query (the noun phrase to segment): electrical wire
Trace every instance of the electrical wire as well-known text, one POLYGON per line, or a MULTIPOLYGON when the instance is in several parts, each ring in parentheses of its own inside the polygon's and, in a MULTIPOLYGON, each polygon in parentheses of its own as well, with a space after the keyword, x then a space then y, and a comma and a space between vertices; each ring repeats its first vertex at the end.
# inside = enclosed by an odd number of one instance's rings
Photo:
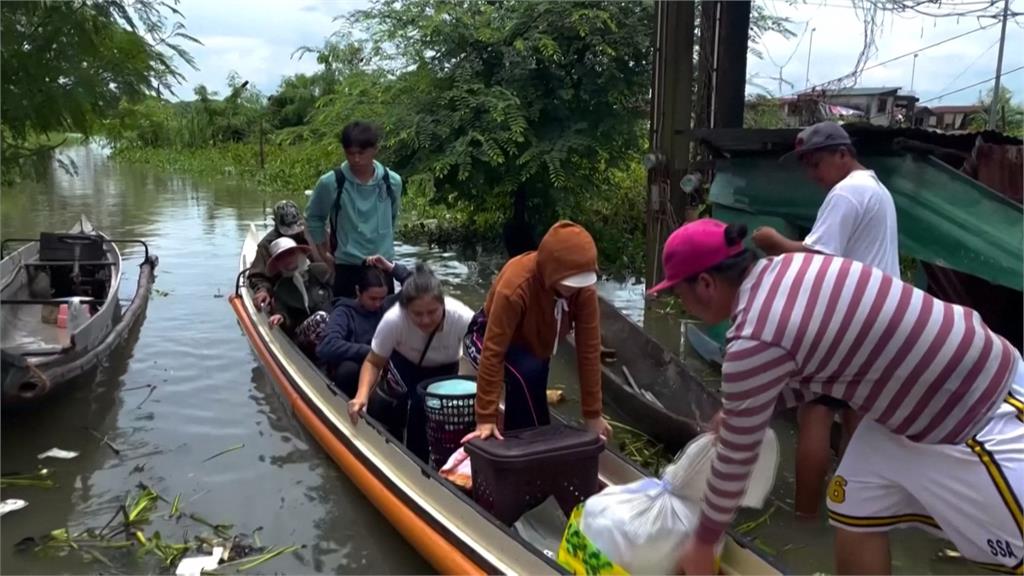
MULTIPOLYGON (((994 76, 987 79, 934 97, 924 100, 918 102, 917 105, 919 105, 936 100, 938 100, 951 95, 994 81, 996 77, 994 76)), ((1019 71, 1024 70, 1024 65, 1011 70, 1003 72, 1001 76, 1004 77, 1019 71)))
MULTIPOLYGON (((998 21, 988 24, 929 45, 869 66, 865 67, 858 72, 861 73, 913 55, 924 51, 990 28, 1000 23, 998 21)), ((803 92, 810 91, 833 82, 839 81, 850 75, 844 75, 825 82, 819 83, 806 90, 792 93, 790 96, 803 92)))
POLYGON ((1000 43, 1000 39, 996 39, 996 41, 980 54, 948 83, 938 90, 939 93, 947 89, 954 84, 971 68, 984 56, 996 46, 1000 43))

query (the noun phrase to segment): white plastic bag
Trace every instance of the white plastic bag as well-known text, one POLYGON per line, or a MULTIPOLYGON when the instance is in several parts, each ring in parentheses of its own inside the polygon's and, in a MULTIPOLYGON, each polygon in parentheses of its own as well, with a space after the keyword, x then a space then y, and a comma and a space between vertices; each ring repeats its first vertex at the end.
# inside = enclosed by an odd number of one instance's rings
POLYGON ((581 529, 588 539, 610 560, 632 574, 673 574, 681 546, 695 529, 700 515, 700 504, 677 498, 661 480, 649 478, 629 484, 609 487, 585 501, 581 522, 581 529))
MULTIPOLYGON (((674 494, 689 501, 700 502, 703 496, 711 470, 715 452, 716 436, 710 432, 698 436, 687 444, 673 463, 667 466, 661 478, 671 489, 674 494)), ((779 443, 774 431, 769 428, 766 432, 758 458, 751 473, 746 492, 740 502, 741 506, 749 508, 761 508, 773 487, 779 459, 779 443)))
MULTIPOLYGON (((700 516, 703 495, 714 457, 716 440, 713 434, 703 434, 690 442, 672 464, 666 468, 661 479, 648 478, 630 484, 609 487, 584 502, 580 525, 585 536, 610 560, 632 574, 673 574, 681 547, 696 529, 700 516)), ((773 431, 768 431, 740 506, 758 508, 763 505, 773 486, 779 455, 778 441, 773 431)), ((721 552, 721 542, 716 553, 721 552)))

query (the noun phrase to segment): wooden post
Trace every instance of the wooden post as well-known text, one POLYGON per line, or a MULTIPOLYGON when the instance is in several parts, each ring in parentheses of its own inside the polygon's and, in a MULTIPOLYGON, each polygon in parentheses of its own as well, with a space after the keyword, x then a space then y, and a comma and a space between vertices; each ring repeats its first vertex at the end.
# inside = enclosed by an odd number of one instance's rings
POLYGON ((650 143, 652 154, 647 160, 648 172, 646 282, 649 287, 661 279, 661 248, 673 225, 682 224, 686 207, 686 198, 678 184, 689 168, 691 136, 693 89, 693 56, 695 25, 695 4, 691 2, 657 1, 656 8, 656 37, 653 75, 650 143))
POLYGON ((749 0, 740 1, 731 0, 720 2, 720 13, 717 44, 718 56, 715 63, 714 128, 742 128, 746 85, 746 64, 749 36, 751 5, 749 0))

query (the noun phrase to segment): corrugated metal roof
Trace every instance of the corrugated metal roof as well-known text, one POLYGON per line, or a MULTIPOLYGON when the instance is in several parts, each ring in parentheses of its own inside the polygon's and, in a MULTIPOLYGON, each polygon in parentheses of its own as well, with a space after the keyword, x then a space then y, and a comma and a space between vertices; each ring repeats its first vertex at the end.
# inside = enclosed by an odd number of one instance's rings
POLYGON ((901 87, 856 87, 852 88, 846 88, 833 91, 828 91, 826 94, 838 96, 869 96, 886 94, 899 91, 901 87))

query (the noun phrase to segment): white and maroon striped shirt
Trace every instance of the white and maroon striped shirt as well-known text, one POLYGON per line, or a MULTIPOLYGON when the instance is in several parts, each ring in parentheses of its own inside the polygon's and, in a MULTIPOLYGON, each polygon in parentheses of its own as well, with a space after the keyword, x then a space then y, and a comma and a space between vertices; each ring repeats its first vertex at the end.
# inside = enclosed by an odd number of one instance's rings
POLYGON ((1021 356, 1011 345, 987 328, 974 310, 941 301, 879 270, 849 259, 808 253, 795 253, 757 261, 739 290, 722 369, 723 421, 697 536, 702 542, 716 542, 733 517, 777 403, 791 406, 822 393, 846 401, 858 412, 912 441, 926 443, 960 443, 972 437, 1006 394, 1021 356))

